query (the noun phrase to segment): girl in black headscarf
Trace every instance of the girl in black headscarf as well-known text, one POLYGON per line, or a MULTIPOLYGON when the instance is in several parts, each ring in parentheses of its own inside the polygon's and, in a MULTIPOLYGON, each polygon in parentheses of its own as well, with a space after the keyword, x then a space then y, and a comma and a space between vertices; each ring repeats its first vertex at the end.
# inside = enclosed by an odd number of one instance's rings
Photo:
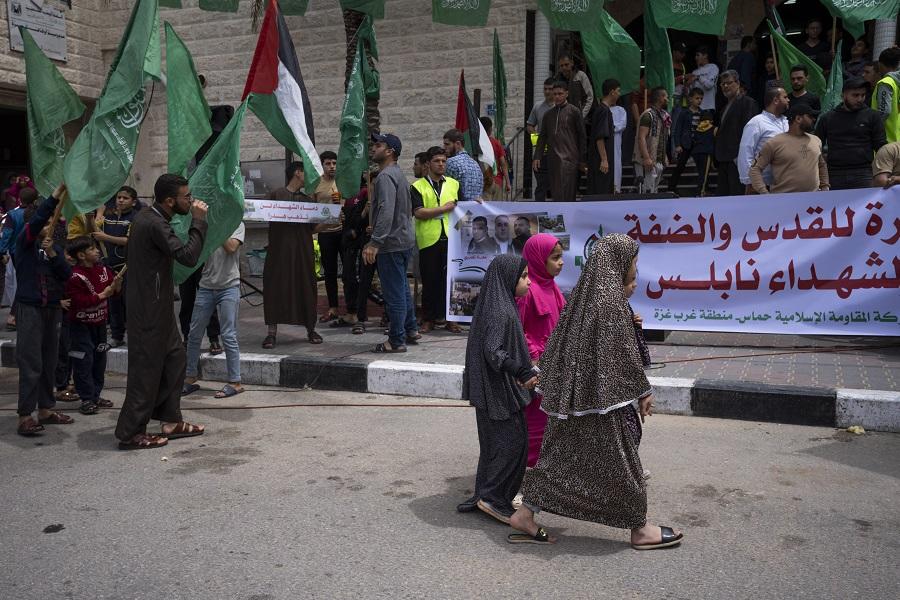
POLYGON ((526 260, 519 256, 499 255, 491 262, 483 279, 468 338, 462 396, 475 408, 480 448, 474 496, 456 508, 461 512, 474 511, 476 507, 507 525, 514 511, 512 501, 518 492, 526 469, 528 433, 523 408, 530 402, 530 391, 537 383, 514 297, 526 295, 529 284, 526 260))
POLYGON ((652 414, 653 396, 646 375, 625 290, 636 277, 637 243, 625 234, 610 234, 597 243, 540 360, 543 392, 542 409, 549 417, 538 462, 525 479, 523 487, 523 504, 513 517, 510 525, 523 532, 507 536, 511 543, 545 543, 555 541, 534 522, 534 513, 541 509, 564 516, 631 530, 631 547, 641 550, 659 548, 681 544, 682 533, 646 523, 647 499, 642 467, 638 453, 642 420, 652 414))

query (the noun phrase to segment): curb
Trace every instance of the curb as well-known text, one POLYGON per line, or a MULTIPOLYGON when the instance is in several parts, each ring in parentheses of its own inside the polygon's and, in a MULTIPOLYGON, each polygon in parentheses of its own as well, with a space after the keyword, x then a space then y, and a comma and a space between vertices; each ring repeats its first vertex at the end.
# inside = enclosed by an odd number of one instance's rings
MULTIPOLYGON (((870 431, 900 432, 900 392, 892 391, 822 388, 683 378, 648 377, 654 390, 657 413, 825 427, 845 428, 851 425, 860 425, 870 431)), ((367 393, 418 396, 462 400, 463 365, 458 365, 302 356, 241 353, 242 382, 249 384, 367 393)), ((202 354, 200 362, 201 380, 226 381, 225 357, 202 354)), ((127 348, 110 349, 107 358, 107 371, 127 375, 127 348)), ((0 341, 0 367, 16 368, 14 340, 0 341)))

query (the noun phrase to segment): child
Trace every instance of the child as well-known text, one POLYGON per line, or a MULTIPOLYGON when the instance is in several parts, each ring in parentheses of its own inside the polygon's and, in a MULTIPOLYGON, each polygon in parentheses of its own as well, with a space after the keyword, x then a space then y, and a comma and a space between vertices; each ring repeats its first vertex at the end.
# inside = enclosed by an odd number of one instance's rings
MULTIPOLYGON (((532 284, 524 297, 517 298, 518 312, 522 321, 532 363, 537 363, 565 305, 565 300, 554 279, 561 272, 563 265, 563 250, 557 239, 552 234, 540 233, 529 238, 525 243, 522 254, 527 262, 529 275, 532 284)), ((532 401, 525 409, 529 444, 527 466, 532 467, 537 463, 547 417, 540 409, 541 396, 535 395, 532 401)))
POLYGON ((702 89, 694 88, 689 94, 689 104, 687 110, 680 111, 675 128, 675 151, 677 159, 677 164, 670 178, 669 191, 677 194, 681 176, 685 168, 688 158, 693 158, 698 172, 698 178, 697 196, 705 196, 706 188, 706 180, 708 176, 710 156, 713 154, 714 132, 711 112, 701 110, 704 94, 702 89))
POLYGON ((46 424, 69 424, 74 421, 71 417, 51 410, 56 405, 53 395, 64 285, 71 273, 60 246, 54 243, 48 224, 58 203, 58 199, 66 188, 62 183, 34 212, 15 241, 14 257, 17 285, 16 299, 17 327, 25 334, 17 337, 16 359, 19 370, 18 424, 17 433, 24 436, 41 435, 46 424), (38 409, 38 420, 33 419, 34 409, 38 409))
POLYGON ((101 263, 100 252, 90 237, 81 237, 70 242, 67 251, 76 264, 66 286, 66 294, 72 302, 69 311, 71 352, 76 390, 81 400, 80 412, 85 415, 97 414, 100 408, 111 408, 113 403, 100 397, 103 388, 108 346, 106 342, 106 326, 108 314, 107 299, 119 291, 120 284, 112 270, 101 263))
MULTIPOLYGON (((114 209, 107 206, 103 219, 98 221, 99 231, 93 233, 93 238, 101 243, 104 250, 104 264, 119 274, 126 262, 126 247, 132 222, 137 213, 137 190, 128 186, 123 186, 116 192, 114 209)), ((109 345, 113 348, 123 346, 126 329, 125 287, 127 283, 127 275, 122 278, 122 292, 108 299, 111 341, 109 345)))
POLYGON ((471 512, 477 508, 506 524, 514 511, 512 502, 518 492, 526 468, 528 435, 523 409, 530 401, 529 392, 538 382, 536 371, 532 366, 515 299, 526 294, 530 285, 525 258, 507 254, 495 257, 486 271, 475 308, 466 349, 466 365, 463 382, 463 396, 475 409, 480 449, 474 496, 456 507, 459 512, 471 512))

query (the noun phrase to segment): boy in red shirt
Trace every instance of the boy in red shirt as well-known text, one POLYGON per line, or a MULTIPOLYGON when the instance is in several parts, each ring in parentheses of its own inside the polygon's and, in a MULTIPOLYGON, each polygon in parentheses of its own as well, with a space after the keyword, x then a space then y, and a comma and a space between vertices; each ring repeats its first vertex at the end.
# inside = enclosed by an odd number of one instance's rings
POLYGON ((121 283, 110 268, 102 264, 100 252, 90 237, 75 238, 68 246, 67 253, 76 262, 66 286, 66 295, 71 301, 68 317, 70 321, 71 356, 76 390, 82 401, 80 412, 86 415, 96 414, 100 408, 112 408, 113 402, 100 398, 105 376, 107 344, 106 329, 108 314, 108 298, 120 291, 121 283))

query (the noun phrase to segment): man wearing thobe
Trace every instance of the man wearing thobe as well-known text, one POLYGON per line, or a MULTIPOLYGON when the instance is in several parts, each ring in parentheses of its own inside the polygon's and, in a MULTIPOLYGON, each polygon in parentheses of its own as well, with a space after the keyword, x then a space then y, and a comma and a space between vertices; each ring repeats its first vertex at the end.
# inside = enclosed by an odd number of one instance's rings
POLYGON ((585 162, 586 140, 584 123, 581 111, 575 106, 567 102, 568 88, 565 82, 558 81, 554 84, 553 91, 555 106, 546 112, 542 120, 533 166, 534 171, 540 169, 542 161, 546 159, 550 178, 550 189, 554 201, 574 201, 578 188, 579 172, 588 170, 585 162))
POLYGON ((140 211, 133 222, 127 246, 129 285, 126 292, 129 317, 127 328, 129 343, 127 389, 115 432, 121 449, 142 449, 164 446, 170 438, 189 437, 202 434, 205 427, 182 421, 180 398, 185 375, 186 355, 174 314, 174 284, 172 274, 174 261, 189 267, 197 266, 207 231, 207 205, 202 201, 193 199, 186 179, 176 174, 163 174, 154 185, 155 204, 149 209, 140 211), (181 242, 169 223, 175 214, 185 215, 189 212, 192 216, 187 242, 181 242), (146 433, 147 424, 152 419, 161 421, 161 433, 153 436, 146 433))

